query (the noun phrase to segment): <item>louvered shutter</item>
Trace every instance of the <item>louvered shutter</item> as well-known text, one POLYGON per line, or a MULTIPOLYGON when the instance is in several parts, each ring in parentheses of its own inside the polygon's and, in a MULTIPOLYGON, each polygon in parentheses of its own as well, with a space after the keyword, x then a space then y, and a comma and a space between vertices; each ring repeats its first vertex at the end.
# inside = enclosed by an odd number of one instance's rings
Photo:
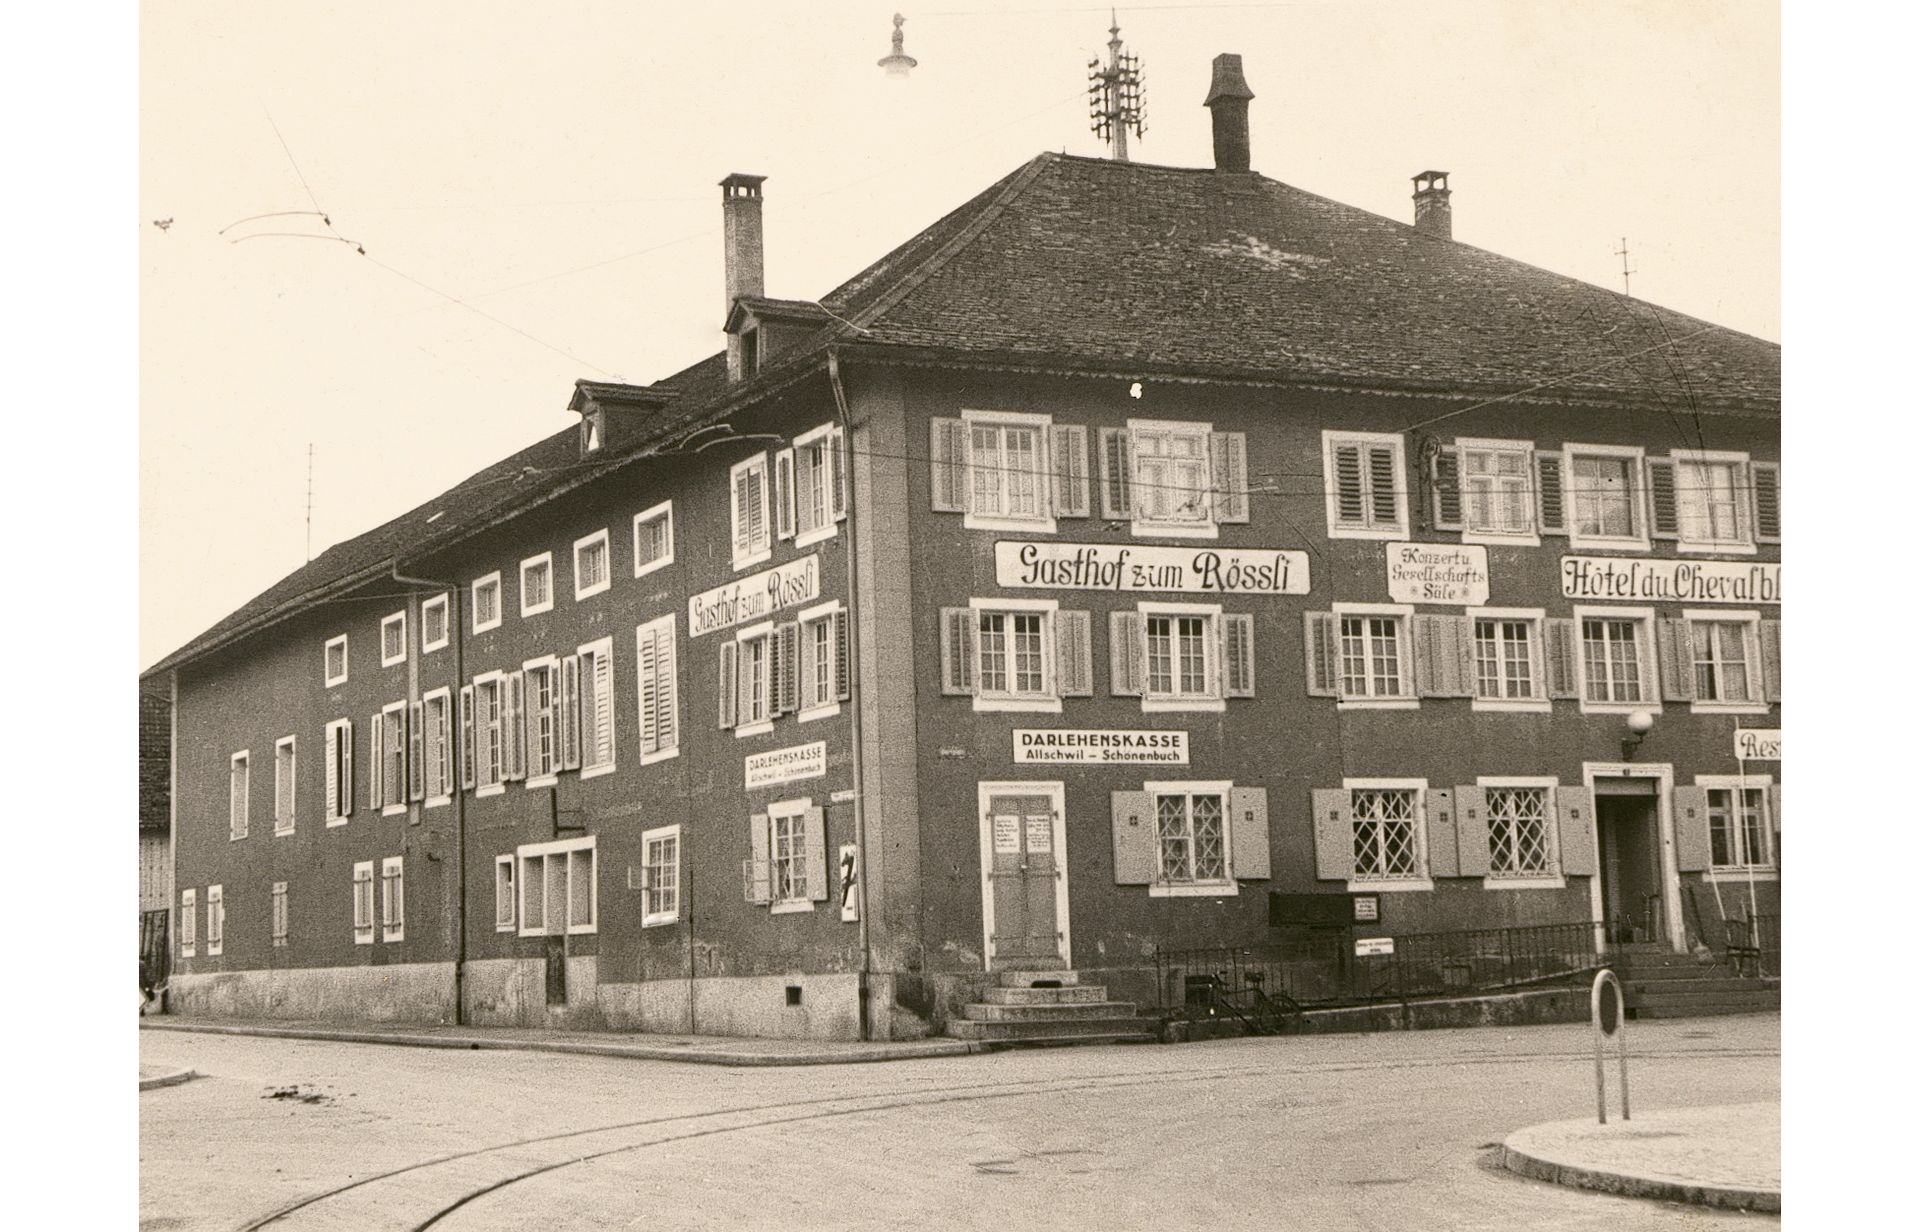
POLYGON ((442 760, 445 744, 444 709, 423 704, 423 755, 421 772, 423 795, 427 798, 437 798, 445 793, 444 779, 441 773, 442 760))
POLYGON ((523 780, 526 776, 526 741, 525 670, 515 672, 507 678, 507 700, 504 724, 507 749, 511 768, 510 778, 523 780))
POLYGON ((1141 696, 1144 688, 1142 657, 1145 628, 1139 611, 1115 610, 1109 615, 1109 641, 1110 693, 1114 696, 1141 696))
MULTIPOLYGON (((654 685, 654 710, 659 749, 663 751, 678 748, 677 715, 677 648, 672 625, 662 626, 656 636, 656 671, 654 685)), ((608 712, 606 725, 607 761, 612 762, 611 670, 609 664, 608 712)))
POLYGON ((1133 517, 1131 483, 1131 444, 1128 428, 1100 428, 1100 453, 1102 508, 1103 516, 1110 520, 1129 520, 1133 517))
POLYGON ((1361 447, 1357 444, 1335 444, 1332 449, 1334 470, 1333 480, 1336 498, 1336 520, 1340 525, 1361 526, 1366 525, 1365 483, 1363 473, 1361 447))
POLYGON ((1683 619, 1660 619, 1655 621, 1661 680, 1661 698, 1670 701, 1691 701, 1695 695, 1695 676, 1689 622, 1683 619))
POLYGON ((657 692, 660 687, 659 654, 658 640, 654 629, 642 627, 637 634, 638 716, 642 755, 651 755, 661 748, 658 725, 657 692))
MULTIPOLYGON (((1772 827, 1776 835, 1781 832, 1781 783, 1776 781, 1768 786, 1767 793, 1769 810, 1772 822, 1772 827)), ((1774 857, 1777 866, 1779 862, 1779 852, 1776 846, 1774 857)))
POLYGON ((791 665, 787 656, 789 645, 786 634, 789 626, 782 624, 776 626, 767 637, 767 713, 770 718, 789 712, 789 691, 787 685, 791 665))
POLYGON ((1145 791, 1113 791, 1111 797, 1112 840, 1115 884, 1138 885, 1150 884, 1155 876, 1158 840, 1149 797, 1145 791))
POLYGON ((779 539, 791 538, 795 535, 796 509, 799 505, 793 449, 780 450, 775 459, 775 478, 774 491, 776 534, 779 539))
MULTIPOLYGON (((817 630, 821 627, 817 619, 801 626, 797 650, 798 706, 803 710, 824 704, 828 699, 823 695, 825 691, 817 685, 819 665, 816 649, 817 630)), ((829 627, 829 637, 834 631, 829 627)))
POLYGON ((930 422, 930 456, 931 508, 935 511, 964 513, 966 484, 965 467, 965 428, 962 420, 955 418, 933 418, 930 422))
POLYGON ((798 623, 790 622, 779 627, 777 632, 780 643, 781 681, 784 712, 791 713, 799 709, 799 664, 798 660, 799 628, 798 623))
POLYGON ((1671 459, 1650 459, 1645 460, 1649 498, 1651 537, 1655 539, 1678 539, 1680 532, 1680 523, 1676 484, 1675 464, 1671 459))
POLYGON ((371 717, 370 736, 370 749, 371 759, 369 797, 370 806, 378 811, 386 802, 384 777, 386 757, 384 714, 377 712, 371 717))
POLYGON ((720 646, 719 713, 718 725, 722 729, 729 729, 736 726, 738 711, 739 644, 735 641, 725 641, 720 646))
POLYGON ((1223 616, 1225 680, 1225 695, 1229 697, 1253 697, 1255 692, 1254 616, 1244 613, 1228 613, 1223 616))
POLYGON ((1446 788, 1428 789, 1424 794, 1427 868, 1429 876, 1436 878, 1450 878, 1460 876, 1459 839, 1456 824, 1454 791, 1446 788))
POLYGON ((1781 622, 1777 620, 1760 620, 1759 625, 1764 677, 1765 699, 1769 702, 1781 702, 1781 622))
POLYGON ((769 821, 767 813, 754 813, 750 819, 750 855, 743 863, 743 888, 746 901, 755 904, 768 904, 771 896, 769 858, 769 821))
POLYGON ((1577 643, 1573 618, 1548 618, 1543 622, 1546 654, 1547 695, 1554 699, 1576 698, 1580 695, 1576 661, 1577 643))
POLYGON ((836 700, 851 700, 852 682, 854 667, 851 643, 851 627, 847 612, 841 609, 833 614, 835 656, 834 673, 836 700))
POLYGON ((948 695, 971 695, 974 690, 974 624, 971 610, 967 608, 942 608, 941 613, 941 651, 942 693, 948 695))
MULTIPOLYGON (((588 672, 583 664, 583 691, 591 690, 591 707, 583 712, 583 725, 590 725, 592 730, 583 736, 583 761, 585 751, 584 742, 590 739, 596 765, 612 765, 615 760, 615 703, 613 679, 614 667, 610 644, 607 649, 595 652, 592 656, 591 668, 588 672)), ((669 657, 672 649, 671 637, 664 638, 669 657)), ((671 687, 671 670, 667 686, 671 687)))
POLYGON ((750 486, 751 469, 743 469, 733 474, 733 549, 736 556, 746 555, 750 550, 751 534, 750 486))
POLYGON ((1311 792, 1316 875, 1321 880, 1349 880, 1353 874, 1354 855, 1349 792, 1344 789, 1315 789, 1311 792))
POLYGON ((423 702, 412 702, 408 708, 408 738, 406 746, 408 798, 416 802, 424 797, 425 777, 423 702))
POLYGON ((1491 871, 1490 831, 1485 788, 1472 785, 1460 785, 1453 788, 1453 801, 1458 875, 1463 877, 1488 876, 1491 871))
POLYGON ((1461 456, 1457 447, 1443 447, 1433 455, 1431 465, 1431 480, 1433 488, 1433 515, 1435 530, 1461 530, 1464 522, 1461 482, 1461 456))
POLYGON ((325 816, 330 820, 340 816, 340 749, 343 730, 337 726, 329 726, 327 730, 325 778, 325 816))
POLYGON ((1757 541, 1761 543, 1779 543, 1782 537, 1781 522, 1780 466, 1776 463, 1756 463, 1751 466, 1753 498, 1753 525, 1757 541))
POLYGON ((1573 876, 1593 876, 1597 867, 1594 795, 1590 788, 1583 786, 1559 786, 1553 792, 1558 820, 1559 853, 1561 873, 1573 876))
POLYGON ((1384 444, 1372 444, 1367 447, 1368 474, 1370 486, 1372 523, 1378 527, 1399 522, 1400 498, 1396 476, 1395 448, 1384 444))
POLYGON ((1064 697, 1088 697, 1093 695, 1090 613, 1085 611, 1058 611, 1054 617, 1056 644, 1056 671, 1059 694, 1064 697))
POLYGON ((831 478, 831 515, 835 521, 844 520, 847 513, 847 455, 845 434, 842 429, 836 427, 830 435, 828 446, 828 467, 831 478))
POLYGON ((1709 868, 1711 861, 1711 841, 1706 788, 1695 786, 1675 786, 1672 791, 1673 821, 1677 869, 1681 872, 1702 872, 1709 868))
POLYGON ((1537 497, 1538 527, 1541 534, 1567 534, 1564 473, 1564 455, 1558 452, 1535 452, 1534 457, 1534 469, 1537 497))
POLYGON ((1306 693, 1310 696, 1337 697, 1339 693, 1338 628, 1336 617, 1331 612, 1304 612, 1305 657, 1306 663, 1306 693))
POLYGON ((792 519, 794 531, 805 534, 820 529, 821 523, 816 520, 816 471, 807 456, 817 452, 824 460, 827 447, 824 440, 805 447, 795 467, 792 482, 792 498, 795 509, 792 519))
POLYGON ((1266 789, 1262 787, 1245 788, 1237 787, 1231 790, 1231 842, 1232 876, 1236 879, 1267 879, 1271 877, 1270 837, 1266 789))
POLYGON ((461 739, 460 758, 462 788, 470 790, 475 786, 476 765, 474 701, 473 687, 469 685, 460 689, 461 739))
POLYGON ((1415 645, 1416 678, 1419 695, 1425 697, 1466 697, 1472 695, 1474 677, 1471 659, 1462 657, 1464 639, 1469 655, 1471 650, 1470 619, 1463 616, 1437 615, 1414 615, 1412 632, 1415 645), (1460 628, 1469 625, 1468 637, 1463 639, 1460 628))
POLYGON ((581 733, 581 657, 578 653, 564 657, 562 662, 560 712, 561 746, 560 767, 566 770, 578 770, 582 763, 581 733))
POLYGON ((1250 521, 1250 502, 1246 434, 1235 432, 1211 433, 1211 458, 1214 493, 1213 511, 1215 520, 1220 523, 1246 523, 1250 521))
POLYGON ((1050 431, 1054 485, 1054 512, 1058 517, 1087 517, 1090 512, 1090 491, 1088 467, 1087 428, 1080 425, 1054 425, 1050 431))
POLYGON ((354 740, 353 725, 350 719, 342 722, 341 733, 340 803, 339 814, 342 818, 352 815, 354 804, 354 740))
POLYGON ((825 901, 828 896, 830 879, 826 856, 824 812, 820 807, 809 807, 804 814, 804 835, 806 863, 807 896, 814 901, 825 901))

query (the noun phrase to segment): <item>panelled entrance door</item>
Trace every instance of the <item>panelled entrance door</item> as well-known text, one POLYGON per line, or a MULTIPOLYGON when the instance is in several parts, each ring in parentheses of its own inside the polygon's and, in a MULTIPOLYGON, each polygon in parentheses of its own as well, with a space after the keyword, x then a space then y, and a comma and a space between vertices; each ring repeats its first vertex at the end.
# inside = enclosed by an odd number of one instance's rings
POLYGON ((997 969, 1045 969, 1065 966, 1056 911, 1059 891, 1060 854, 1055 851, 1053 806, 1049 796, 998 792, 987 796, 988 892, 991 896, 993 955, 991 965, 997 969))

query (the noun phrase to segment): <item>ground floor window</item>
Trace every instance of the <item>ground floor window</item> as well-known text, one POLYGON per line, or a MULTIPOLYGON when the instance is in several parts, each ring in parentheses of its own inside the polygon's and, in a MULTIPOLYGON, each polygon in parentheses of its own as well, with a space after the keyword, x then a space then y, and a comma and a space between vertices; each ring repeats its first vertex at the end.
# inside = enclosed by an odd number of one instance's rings
POLYGON ((1535 877, 1552 875, 1550 791, 1543 787, 1487 787, 1485 791, 1490 856, 1489 874, 1496 877, 1535 877))
POLYGON ((285 947, 288 943, 289 934, 288 901, 287 882, 272 882, 272 934, 272 944, 276 947, 285 947))
POLYGON ((1424 876, 1419 841, 1419 790, 1411 788, 1358 788, 1351 790, 1351 814, 1353 834, 1353 874, 1356 879, 1398 879, 1424 876))
POLYGON ((1226 799, 1220 792, 1157 793, 1154 803, 1159 852, 1158 879, 1172 884, 1225 881, 1227 873, 1226 799))
POLYGON ((642 836, 643 856, 643 927, 675 922, 678 918, 680 881, 679 872, 680 833, 678 825, 645 832, 642 836))
POLYGON ((518 873, 519 936, 591 933, 597 931, 597 892, 595 839, 587 838, 524 846, 517 851, 518 873))
POLYGON ((1757 786, 1742 788, 1707 788, 1707 805, 1712 865, 1714 869, 1771 868, 1772 862, 1769 846, 1766 812, 1766 788, 1757 786))

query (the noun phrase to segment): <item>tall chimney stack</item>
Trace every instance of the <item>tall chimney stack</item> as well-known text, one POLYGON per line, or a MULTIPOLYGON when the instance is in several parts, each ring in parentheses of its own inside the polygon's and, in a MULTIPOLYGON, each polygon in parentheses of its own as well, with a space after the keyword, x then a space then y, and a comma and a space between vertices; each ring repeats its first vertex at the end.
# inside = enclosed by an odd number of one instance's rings
POLYGON ((733 173, 720 182, 723 192, 725 282, 726 301, 722 316, 730 314, 737 297, 764 295, 764 253, 761 186, 766 176, 733 173))
POLYGON ((1248 103, 1254 96, 1244 77, 1240 54, 1222 53, 1213 59, 1211 88, 1203 104, 1211 110, 1215 164, 1218 172, 1246 172, 1250 170, 1250 148, 1248 103))
POLYGON ((1448 171, 1428 170, 1413 177, 1415 214, 1414 225, 1420 231, 1445 239, 1451 239, 1451 221, 1450 190, 1447 185, 1448 171))

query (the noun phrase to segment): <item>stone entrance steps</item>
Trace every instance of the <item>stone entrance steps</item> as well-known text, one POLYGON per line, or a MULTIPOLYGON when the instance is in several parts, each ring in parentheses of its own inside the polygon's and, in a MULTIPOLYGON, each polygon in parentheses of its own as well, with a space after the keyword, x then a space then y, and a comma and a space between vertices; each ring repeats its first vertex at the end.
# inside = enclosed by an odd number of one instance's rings
POLYGON ((1635 946, 1612 955, 1623 988, 1629 1013, 1636 1019, 1662 1019, 1780 1011, 1781 1002, 1779 979, 1744 976, 1719 962, 1703 964, 1690 954, 1677 954, 1661 948, 1635 946))
POLYGON ((995 985, 983 991, 983 1000, 965 1006, 962 1018, 949 1020, 946 1032, 950 1037, 1010 1046, 1155 1040, 1153 1023, 1138 1016, 1133 1003, 1108 1001, 1105 987, 1080 983, 1077 971, 1005 971, 997 973, 995 985))

